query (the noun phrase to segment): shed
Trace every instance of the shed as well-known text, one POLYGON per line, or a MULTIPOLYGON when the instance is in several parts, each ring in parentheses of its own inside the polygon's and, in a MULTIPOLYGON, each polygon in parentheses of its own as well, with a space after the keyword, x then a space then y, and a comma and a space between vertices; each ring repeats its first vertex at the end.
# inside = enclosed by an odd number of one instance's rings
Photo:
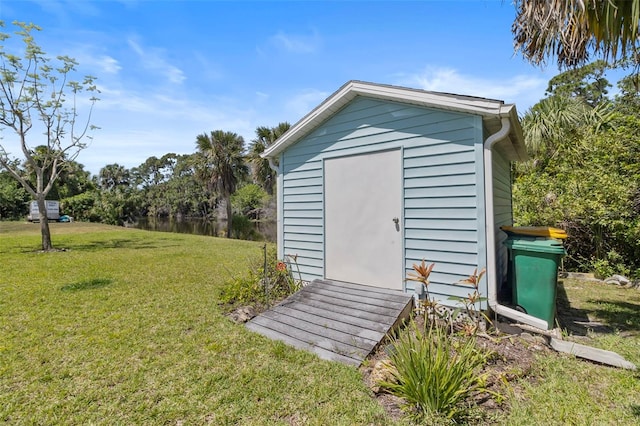
POLYGON ((453 305, 450 296, 466 296, 470 288, 456 283, 472 274, 475 268, 487 268, 487 277, 481 284, 482 295, 487 297, 489 307, 498 313, 546 329, 540 320, 499 304, 498 289, 506 282, 508 254, 503 242, 506 236, 499 228, 504 225, 512 225, 511 162, 526 160, 527 156, 515 105, 496 100, 350 80, 294 125, 262 154, 277 172, 277 237, 279 257, 296 254, 302 278, 307 281, 322 279, 414 292, 414 283, 405 279, 413 264, 425 259, 436 264, 431 277, 430 294, 445 305, 453 305))

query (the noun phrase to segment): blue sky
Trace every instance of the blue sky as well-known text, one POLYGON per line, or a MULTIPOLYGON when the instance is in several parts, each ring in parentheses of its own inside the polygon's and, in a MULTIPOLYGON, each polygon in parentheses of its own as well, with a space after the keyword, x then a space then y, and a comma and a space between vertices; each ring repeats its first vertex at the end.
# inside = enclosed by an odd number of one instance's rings
MULTIPOLYGON (((50 56, 67 55, 77 59, 79 73, 94 75, 101 91, 92 122, 99 127, 90 146, 76 159, 95 175, 105 164, 119 163, 131 169, 150 157, 172 152, 183 154, 194 152, 196 135, 218 129, 236 132, 250 142, 257 126, 274 126, 283 121, 294 123, 350 79, 500 99, 515 104, 521 114, 543 96, 548 81, 558 70, 552 63, 545 69, 535 68, 514 53, 511 26, 516 11, 509 0, 377 2, 354 1, 316 2, 129 0, 115 1, 99 0, 0 0, 0 18, 7 24, 15 20, 31 22, 43 27, 36 40, 50 56)), ((16 138, 4 130, 2 142, 9 151, 17 153, 16 138)), ((38 145, 37 134, 31 134, 33 146, 38 145)))

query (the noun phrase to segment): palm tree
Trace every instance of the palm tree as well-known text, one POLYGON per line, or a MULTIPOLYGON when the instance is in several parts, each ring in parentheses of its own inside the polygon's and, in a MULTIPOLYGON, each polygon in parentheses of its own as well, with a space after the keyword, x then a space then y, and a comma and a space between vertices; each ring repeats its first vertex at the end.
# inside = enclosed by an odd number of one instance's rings
POLYGON ((275 173, 271 168, 268 160, 262 158, 260 155, 292 126, 287 122, 283 122, 274 127, 261 126, 255 129, 256 138, 252 140, 249 150, 249 157, 252 167, 252 175, 254 182, 258 184, 270 195, 272 195, 275 182, 275 173))
POLYGON ((116 163, 104 166, 99 172, 98 181, 99 179, 99 187, 103 190, 108 191, 112 191, 120 187, 126 187, 130 185, 131 181, 131 174, 129 170, 123 166, 116 163))
POLYGON ((216 188, 225 201, 227 217, 227 237, 231 238, 232 208, 230 198, 235 191, 239 182, 247 173, 247 167, 244 161, 243 150, 244 152, 244 141, 242 137, 232 132, 227 132, 220 130, 215 130, 208 134, 204 133, 197 136, 196 141, 197 148, 205 157, 210 167, 209 172, 209 181, 212 186, 216 188))
POLYGON ((640 0, 515 0, 516 17, 512 26, 516 51, 521 51, 526 59, 536 65, 543 64, 547 58, 556 55, 559 67, 574 67, 588 62, 590 53, 601 54, 605 60, 615 60, 629 58, 637 65, 640 60, 637 54, 640 16, 640 0))
POLYGON ((603 101, 592 108, 583 98, 558 95, 553 95, 542 100, 527 111, 521 119, 525 141, 529 154, 536 159, 536 163, 544 165, 553 159, 558 153, 561 148, 571 149, 572 145, 581 143, 586 140, 581 137, 583 132, 589 130, 598 131, 601 127, 609 125, 612 115, 610 104, 603 101))

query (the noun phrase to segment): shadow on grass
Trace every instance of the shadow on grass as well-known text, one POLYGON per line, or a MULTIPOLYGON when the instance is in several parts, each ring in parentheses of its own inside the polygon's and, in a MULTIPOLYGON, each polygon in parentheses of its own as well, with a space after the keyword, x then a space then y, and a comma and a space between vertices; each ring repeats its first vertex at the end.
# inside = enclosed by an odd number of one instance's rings
MULTIPOLYGON (((150 241, 138 239, 113 239, 115 240, 97 241, 80 244, 72 244, 67 246, 67 250, 88 251, 95 251, 107 249, 151 249, 160 248, 156 241, 150 241)), ((162 244, 162 247, 166 247, 175 246, 175 244, 162 244)))
POLYGON ((587 301, 598 307, 592 311, 595 316, 607 322, 610 326, 622 331, 628 331, 640 333, 640 317, 638 314, 640 311, 640 303, 635 303, 631 301, 607 300, 598 300, 592 299, 587 301))
POLYGON ((595 306, 594 308, 578 308, 571 305, 564 287, 564 283, 559 281, 557 289, 557 317, 560 327, 575 335, 584 336, 590 331, 597 333, 612 333, 618 330, 635 333, 640 333, 640 318, 637 313, 640 312, 640 302, 600 299, 588 299, 588 303, 595 306))
POLYGON ((98 278, 87 280, 65 285, 60 288, 61 291, 77 291, 88 290, 105 287, 106 286, 112 284, 113 280, 112 279, 98 278))
POLYGON ((631 411, 633 416, 640 418, 640 405, 631 405, 631 411))
MULTIPOLYGON (((108 249, 154 249, 162 247, 171 247, 176 245, 174 244, 163 244, 159 246, 156 241, 148 241, 136 239, 125 239, 105 240, 83 243, 81 244, 57 243, 54 238, 54 248, 51 252, 84 251, 90 252, 108 249)), ((42 253, 42 250, 35 250, 32 248, 25 248, 21 251, 24 253, 42 253)))

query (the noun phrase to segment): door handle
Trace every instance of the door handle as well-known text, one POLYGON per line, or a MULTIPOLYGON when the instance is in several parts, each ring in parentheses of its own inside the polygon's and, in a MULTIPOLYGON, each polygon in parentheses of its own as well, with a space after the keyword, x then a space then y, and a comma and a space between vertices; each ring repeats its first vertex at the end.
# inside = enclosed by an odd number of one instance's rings
POLYGON ((399 219, 400 218, 396 217, 392 219, 395 224, 398 225, 399 223, 399 219))

